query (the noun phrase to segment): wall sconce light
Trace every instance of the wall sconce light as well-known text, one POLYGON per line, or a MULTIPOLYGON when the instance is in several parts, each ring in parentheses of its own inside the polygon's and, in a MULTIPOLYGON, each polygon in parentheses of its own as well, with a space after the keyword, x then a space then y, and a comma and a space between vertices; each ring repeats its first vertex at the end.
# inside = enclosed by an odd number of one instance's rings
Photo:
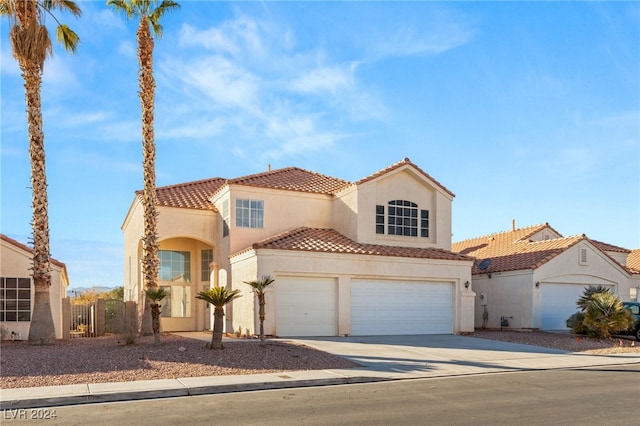
POLYGON ((470 282, 468 281, 467 280, 464 284, 465 288, 468 289, 470 285, 470 282))
POLYGON ((535 287, 538 288, 540 287, 540 283, 538 280, 535 284, 535 287))

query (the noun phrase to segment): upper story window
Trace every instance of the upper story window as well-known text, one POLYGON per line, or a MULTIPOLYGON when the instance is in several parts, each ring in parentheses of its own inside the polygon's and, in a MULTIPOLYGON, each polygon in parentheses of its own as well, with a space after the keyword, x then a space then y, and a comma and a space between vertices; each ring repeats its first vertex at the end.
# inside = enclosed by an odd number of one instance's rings
POLYGON ((182 251, 160 250, 159 253, 160 262, 159 275, 159 280, 165 282, 190 282, 190 257, 191 253, 188 251, 182 251))
POLYGON ((0 321, 14 322, 23 321, 30 321, 31 309, 31 278, 0 277, 0 321))
POLYGON ((201 251, 201 281, 209 281, 211 272, 210 269, 210 265, 213 261, 213 249, 206 249, 201 251))
POLYGON ((393 200, 388 202, 386 212, 386 222, 385 219, 385 206, 379 205, 376 206, 376 234, 385 234, 385 228, 388 235, 394 235, 429 238, 429 210, 419 210, 417 204, 410 201, 402 200, 393 200))
POLYGON ((229 200, 225 199, 222 204, 223 232, 223 238, 229 235, 229 219, 230 215, 229 206, 229 200))
POLYGON ((250 228, 263 228, 264 224, 264 201, 260 200, 238 199, 236 201, 236 226, 250 228))

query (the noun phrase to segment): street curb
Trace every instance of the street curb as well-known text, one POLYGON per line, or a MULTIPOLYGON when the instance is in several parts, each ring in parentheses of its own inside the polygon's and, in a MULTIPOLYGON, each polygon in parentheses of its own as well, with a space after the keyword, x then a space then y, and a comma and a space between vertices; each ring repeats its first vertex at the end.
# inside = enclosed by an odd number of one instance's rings
POLYGON ((114 402, 179 397, 207 395, 268 390, 350 384, 369 383, 396 380, 391 378, 373 377, 338 377, 333 378, 306 380, 294 380, 279 382, 266 382, 188 387, 180 387, 158 390, 143 390, 135 391, 92 393, 88 390, 85 394, 78 395, 46 397, 29 399, 29 398, 0 401, 0 410, 33 409, 85 404, 114 402))

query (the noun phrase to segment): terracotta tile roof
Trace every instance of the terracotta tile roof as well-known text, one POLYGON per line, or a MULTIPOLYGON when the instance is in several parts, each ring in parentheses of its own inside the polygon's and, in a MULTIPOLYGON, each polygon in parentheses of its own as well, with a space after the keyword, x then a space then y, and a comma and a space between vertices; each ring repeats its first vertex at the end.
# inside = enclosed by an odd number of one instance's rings
POLYGON ((404 159, 388 167, 370 175, 356 182, 357 185, 367 182, 390 172, 406 165, 410 165, 413 167, 425 177, 435 183, 439 187, 453 197, 456 195, 444 186, 423 170, 412 162, 409 158, 404 158, 404 159))
POLYGON ((475 257, 477 260, 472 270, 472 274, 477 274, 529 269, 536 269, 579 242, 588 239, 585 235, 578 236, 555 238, 539 241, 530 241, 530 237, 546 228, 553 230, 548 224, 543 224, 489 235, 455 243, 451 246, 453 251, 475 257), (484 259, 489 259, 490 263, 484 270, 478 266, 484 259))
MULTIPOLYGON (((226 185, 242 185, 256 187, 332 195, 340 190, 354 184, 348 181, 295 167, 287 167, 231 179, 215 178, 189 182, 157 188, 158 205, 162 206, 211 210, 216 209, 209 201, 213 195, 219 191, 226 185)), ((406 158, 401 161, 355 183, 358 184, 363 183, 376 178, 405 165, 410 165, 453 197, 454 194, 409 160, 406 158)), ((140 197, 143 191, 139 190, 135 192, 140 197)))
MULTIPOLYGON (((208 179, 161 187, 156 188, 156 192, 159 206, 209 210, 215 210, 214 206, 209 200, 214 193, 225 183, 225 179, 219 178, 208 179)), ((142 196, 142 191, 136 191, 137 196, 142 196)))
POLYGON ((546 228, 550 229, 559 234, 546 223, 518 229, 496 233, 489 235, 478 237, 453 243, 452 247, 452 251, 464 254, 469 254, 478 257, 475 253, 490 246, 492 252, 501 252, 508 253, 512 250, 511 246, 514 242, 521 241, 527 241, 533 235, 546 228))
POLYGON ((228 184, 240 185, 305 192, 325 194, 332 194, 343 187, 350 185, 350 182, 295 167, 288 167, 246 176, 228 180, 228 184))
MULTIPOLYGON (((33 255, 34 252, 32 248, 9 237, 3 234, 0 234, 0 239, 5 241, 12 245, 21 249, 28 252, 29 254, 33 255)), ((62 268, 66 268, 66 265, 60 261, 50 257, 50 262, 62 268)))
POLYGON ((604 251, 616 252, 623 253, 629 253, 632 251, 618 246, 617 246, 602 242, 595 240, 590 240, 593 244, 601 250, 604 251))
POLYGON ((626 267, 627 270, 634 274, 640 274, 640 249, 636 249, 631 251, 627 258, 626 267))
POLYGON ((358 243, 332 229, 323 229, 302 227, 272 237, 254 244, 247 249, 233 255, 234 256, 251 249, 269 249, 344 254, 352 254, 414 258, 451 260, 460 261, 472 261, 470 257, 440 249, 432 248, 423 248, 401 247, 358 243))

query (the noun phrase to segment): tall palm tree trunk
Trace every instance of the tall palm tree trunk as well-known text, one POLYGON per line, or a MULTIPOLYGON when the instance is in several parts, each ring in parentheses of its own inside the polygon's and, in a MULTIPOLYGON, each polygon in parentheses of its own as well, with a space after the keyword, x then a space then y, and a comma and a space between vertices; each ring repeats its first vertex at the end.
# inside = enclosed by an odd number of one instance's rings
MULTIPOLYGON (((159 265, 157 235, 157 203, 155 169, 154 113, 155 82, 153 75, 153 55, 154 41, 152 37, 148 20, 142 16, 137 33, 138 43, 138 56, 140 68, 139 80, 142 117, 143 174, 144 185, 143 192, 144 224, 143 251, 143 272, 146 289, 158 289, 158 271, 159 265)), ((149 298, 145 296, 145 314, 143 320, 143 332, 149 333, 151 327, 150 302, 149 298)))
POLYGON ((262 292, 258 295, 259 303, 259 328, 261 344, 264 344, 264 331, 265 309, 265 296, 264 292, 262 292))
POLYGON ((31 168, 32 199, 33 259, 34 310, 32 315, 28 339, 30 344, 44 344, 49 343, 55 339, 55 329, 52 316, 50 298, 51 274, 47 187, 45 163, 44 135, 43 131, 40 90, 42 79, 40 66, 30 61, 18 61, 25 83, 25 87, 31 168))

